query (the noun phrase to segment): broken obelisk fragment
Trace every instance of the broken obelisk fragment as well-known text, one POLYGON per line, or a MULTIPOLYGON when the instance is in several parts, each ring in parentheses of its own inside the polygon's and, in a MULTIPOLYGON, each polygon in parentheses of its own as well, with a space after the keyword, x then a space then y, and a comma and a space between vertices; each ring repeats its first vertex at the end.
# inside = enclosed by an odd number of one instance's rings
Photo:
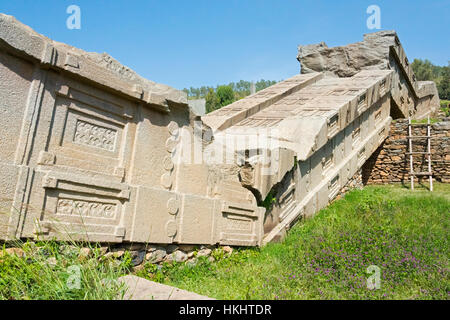
POLYGON ((116 243, 129 242, 164 244, 217 244, 256 246, 275 239, 300 218, 312 215, 329 203, 350 180, 388 135, 391 119, 409 115, 421 117, 434 110, 436 98, 434 84, 417 82, 395 33, 389 32, 366 35, 362 45, 356 44, 350 49, 338 49, 332 56, 325 45, 302 47, 298 58, 302 63, 302 73, 204 116, 200 116, 190 108, 185 92, 147 80, 106 54, 90 53, 46 38, 9 16, 0 14, 0 221, 0 239, 28 238, 81 240, 116 243), (347 50, 356 56, 359 50, 368 56, 366 63, 343 67, 338 54, 347 50), (268 197, 275 199, 270 207, 264 206, 268 197), (325 63, 317 64, 319 56, 325 63))

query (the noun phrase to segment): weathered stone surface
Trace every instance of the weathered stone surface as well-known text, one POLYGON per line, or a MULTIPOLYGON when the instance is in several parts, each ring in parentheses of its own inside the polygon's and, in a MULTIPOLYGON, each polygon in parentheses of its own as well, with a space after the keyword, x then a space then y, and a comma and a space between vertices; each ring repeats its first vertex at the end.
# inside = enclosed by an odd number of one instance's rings
POLYGON ((79 254, 78 259, 81 261, 83 261, 91 257, 92 255, 92 250, 89 248, 84 247, 86 248, 81 248, 79 254))
POLYGON ((233 252, 233 248, 232 248, 229 246, 223 246, 222 249, 226 254, 231 254, 233 252))
POLYGON ((7 248, 3 251, 4 250, 0 250, 0 257, 1 257, 6 254, 9 255, 14 255, 18 257, 24 257, 25 255, 25 254, 24 250, 20 248, 15 248, 15 247, 13 248, 7 248))
MULTIPOLYGON (((133 243, 129 250, 142 243, 165 244, 214 244, 259 245, 262 238, 263 209, 259 208, 251 192, 240 184, 237 170, 222 181, 223 171, 213 165, 175 162, 183 131, 193 136, 194 121, 199 118, 188 105, 187 97, 184 92, 144 79, 106 54, 90 53, 49 39, 35 32, 10 16, 0 14, 0 95, 2 106, 0 117, 0 149, 5 150, 0 156, 0 212, 5 213, 0 215, 0 239, 28 238, 51 239, 55 238, 108 243, 133 243), (226 230, 235 218, 224 211, 228 206, 236 207, 251 224, 251 228, 233 233, 226 230), (241 197, 236 198, 218 197, 214 192, 222 185, 230 185, 241 197)), ((196 141, 206 145, 211 142, 199 137, 196 141)))
POLYGON ((119 283, 124 283, 127 288, 126 293, 123 298, 123 300, 214 300, 214 299, 191 292, 190 292, 166 285, 154 282, 134 276, 129 275, 119 278, 119 283))
POLYGON ((212 250, 208 248, 206 248, 199 250, 197 253, 197 257, 209 256, 211 254, 212 250))
MULTIPOLYGON (((0 199, 5 199, 0 205, 0 228, 0 239, 28 238, 94 241, 108 243, 132 243, 128 249, 136 252, 134 263, 139 264, 145 259, 159 261, 174 253, 184 260, 183 244, 254 246, 273 240, 303 216, 311 216, 335 198, 389 134, 391 119, 410 114, 420 117, 432 111, 436 98, 434 84, 416 82, 396 34, 387 32, 365 36, 364 44, 355 44, 349 49, 336 49, 319 72, 300 74, 200 118, 189 107, 185 93, 144 79, 106 54, 89 53, 46 38, 8 16, 0 14, 0 96, 2 103, 0 122, 0 199), (344 68, 339 56, 348 51, 357 59, 363 54, 365 60, 344 68), (268 195, 274 195, 273 205, 267 212, 261 204, 268 195), (140 243, 162 244, 168 249, 147 248, 140 243)), ((302 60, 329 51, 323 46, 302 49, 302 60)), ((211 247, 199 250, 200 255, 211 255, 211 247)))
POLYGON ((195 114, 201 116, 205 115, 206 111, 206 100, 204 99, 197 99, 193 100, 188 100, 188 102, 189 106, 195 114))
POLYGON ((152 263, 158 263, 162 261, 163 261, 166 256, 166 250, 162 249, 158 249, 151 252, 146 255, 146 260, 152 263))
POLYGON ((45 262, 46 265, 52 268, 56 267, 57 263, 57 259, 54 257, 49 257, 45 262))
POLYGON ((176 251, 167 256, 166 257, 166 261, 171 262, 175 262, 179 263, 184 262, 188 259, 188 255, 184 252, 179 250, 176 250, 176 251))
POLYGON ((138 250, 140 251, 131 251, 131 255, 132 259, 131 264, 132 262, 133 266, 137 266, 141 264, 144 260, 146 256, 146 251, 142 250, 138 250))
POLYGON ((322 72, 329 76, 346 77, 352 77, 362 70, 394 70, 394 80, 391 84, 391 91, 396 110, 402 114, 393 118, 411 116, 420 119, 439 109, 439 99, 435 83, 428 81, 417 81, 398 37, 395 31, 381 31, 364 35, 364 41, 347 45, 330 48, 323 42, 311 45, 299 45, 297 58, 301 65, 301 72, 306 74, 313 72, 322 72))

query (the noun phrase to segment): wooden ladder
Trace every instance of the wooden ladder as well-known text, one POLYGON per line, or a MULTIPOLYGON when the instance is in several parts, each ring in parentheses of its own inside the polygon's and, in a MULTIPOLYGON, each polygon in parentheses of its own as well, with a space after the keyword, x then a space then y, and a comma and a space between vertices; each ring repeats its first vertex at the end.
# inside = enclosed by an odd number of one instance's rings
POLYGON ((421 176, 429 176, 430 191, 433 191, 433 177, 431 163, 431 128, 430 117, 428 116, 427 124, 411 124, 411 118, 408 119, 408 137, 407 137, 409 145, 409 151, 408 153, 410 157, 410 172, 411 186, 411 190, 414 190, 414 178, 421 176), (428 167, 428 172, 414 172, 413 157, 415 155, 427 155, 428 167), (413 152, 412 143, 413 139, 427 139, 427 152, 413 152), (412 136, 412 126, 424 126, 426 125, 427 129, 427 136, 412 136))

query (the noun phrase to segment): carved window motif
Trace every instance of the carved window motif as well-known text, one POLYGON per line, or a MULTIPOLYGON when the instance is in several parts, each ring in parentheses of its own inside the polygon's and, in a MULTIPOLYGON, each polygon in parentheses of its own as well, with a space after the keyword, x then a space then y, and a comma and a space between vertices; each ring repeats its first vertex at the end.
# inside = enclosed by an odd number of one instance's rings
POLYGON ((332 167, 334 163, 334 159, 333 152, 328 153, 326 156, 322 158, 322 168, 324 173, 332 167))
POLYGON ((364 164, 365 160, 365 155, 366 151, 365 147, 361 149, 358 153, 358 166, 360 166, 360 167, 364 164))
POLYGON ((354 147, 358 145, 360 141, 360 132, 361 130, 359 124, 358 125, 353 131, 352 136, 353 145, 354 147))
POLYGON ((366 102, 366 97, 367 99, 366 93, 363 94, 358 97, 358 111, 359 113, 365 108, 367 103, 366 102))
POLYGON ((86 217, 98 218, 102 218, 113 219, 115 216, 116 208, 116 204, 106 203, 102 203, 93 201, 89 201, 68 199, 59 199, 57 204, 57 208, 56 213, 60 215, 70 215, 86 217))
POLYGON ((384 95, 386 91, 386 79, 383 79, 380 84, 380 96, 384 95))
POLYGON ((332 200, 338 193, 340 189, 339 179, 339 175, 336 175, 329 183, 329 200, 332 200))
POLYGON ((337 114, 328 120, 328 136, 329 138, 333 136, 334 134, 338 132, 339 128, 338 123, 339 118, 337 114))
POLYGON ((386 132, 385 128, 382 128, 379 133, 379 143, 382 143, 384 141, 385 135, 385 130, 386 132))
POLYGON ((234 231, 245 231, 250 232, 252 229, 252 220, 238 217, 239 216, 232 215, 228 215, 227 218, 227 230, 234 231))
POLYGON ((382 108, 381 106, 376 110, 375 115, 375 125, 378 125, 382 119, 382 108))
POLYGON ((347 124, 351 122, 351 107, 349 106, 346 113, 346 124, 347 124))
POLYGON ((81 120, 77 120, 75 132, 73 142, 77 143, 98 148, 103 149, 109 151, 114 151, 115 147, 116 139, 117 135, 117 131, 112 129, 92 124, 81 120))

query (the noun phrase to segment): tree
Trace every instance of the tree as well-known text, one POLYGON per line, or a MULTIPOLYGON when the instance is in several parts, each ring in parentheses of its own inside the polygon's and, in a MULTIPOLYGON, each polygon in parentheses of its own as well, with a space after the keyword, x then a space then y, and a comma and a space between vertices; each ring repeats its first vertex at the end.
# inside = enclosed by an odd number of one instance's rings
POLYGON ((439 75, 434 73, 439 70, 435 69, 433 64, 428 60, 414 59, 412 66, 414 72, 416 76, 416 79, 420 81, 431 81, 439 75))
POLYGON ((450 100, 450 62, 445 68, 444 66, 441 72, 441 78, 437 86, 438 88, 439 95, 441 99, 450 100))
POLYGON ((450 73, 449 75, 450 64, 447 66, 438 66, 434 65, 428 60, 415 59, 411 65, 417 80, 422 81, 434 81, 437 87, 440 99, 450 99, 450 94, 449 90, 450 84, 450 73))
POLYGON ((224 86, 219 86, 216 91, 216 93, 219 103, 220 107, 222 107, 232 103, 235 101, 235 98, 233 89, 229 86, 223 85, 224 86))
POLYGON ((220 103, 218 98, 213 88, 209 88, 209 90, 205 97, 206 103, 206 107, 205 105, 206 110, 206 114, 207 113, 211 112, 220 108, 220 103))

